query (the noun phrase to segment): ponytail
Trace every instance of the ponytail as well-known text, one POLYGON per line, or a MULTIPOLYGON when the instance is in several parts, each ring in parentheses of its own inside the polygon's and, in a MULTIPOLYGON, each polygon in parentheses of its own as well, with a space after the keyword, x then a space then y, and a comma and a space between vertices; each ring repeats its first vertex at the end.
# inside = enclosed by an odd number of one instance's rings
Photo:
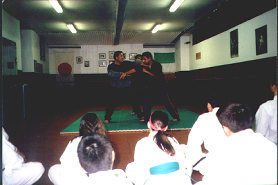
POLYGON ((171 156, 175 155, 175 151, 171 143, 168 138, 169 137, 173 137, 167 134, 163 131, 159 130, 155 136, 154 135, 154 140, 157 145, 161 150, 165 152, 171 156))
POLYGON ((165 152, 169 155, 171 156, 175 155, 175 151, 171 143, 168 138, 169 137, 173 137, 164 132, 167 130, 168 126, 168 115, 165 113, 161 111, 155 111, 151 116, 149 121, 149 125, 152 130, 157 131, 153 139, 154 141, 161 150, 165 152))

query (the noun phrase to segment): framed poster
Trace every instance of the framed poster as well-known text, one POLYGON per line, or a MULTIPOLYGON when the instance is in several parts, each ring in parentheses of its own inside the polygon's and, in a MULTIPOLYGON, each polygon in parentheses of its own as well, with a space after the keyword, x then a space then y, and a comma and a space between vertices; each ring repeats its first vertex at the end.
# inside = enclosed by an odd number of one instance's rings
POLYGON ((99 53, 99 59, 106 59, 106 54, 104 53, 99 53))
POLYGON ((106 60, 99 60, 99 67, 106 67, 107 65, 106 64, 106 60))
POLYGON ((255 32, 256 48, 256 55, 261 55, 259 54, 267 53, 267 25, 261 27, 256 29, 255 32))
POLYGON ((238 57, 238 29, 231 31, 230 34, 230 50, 231 58, 238 57))
POLYGON ((90 62, 88 61, 84 61, 84 67, 89 67, 90 66, 90 62))
POLYGON ((83 61, 83 60, 82 56, 77 56, 76 58, 76 62, 77 64, 81 64, 83 61))
POLYGON ((135 60, 135 55, 136 57, 137 53, 130 53, 129 56, 129 60, 135 60))
POLYGON ((109 59, 114 59, 114 51, 109 51, 109 59))

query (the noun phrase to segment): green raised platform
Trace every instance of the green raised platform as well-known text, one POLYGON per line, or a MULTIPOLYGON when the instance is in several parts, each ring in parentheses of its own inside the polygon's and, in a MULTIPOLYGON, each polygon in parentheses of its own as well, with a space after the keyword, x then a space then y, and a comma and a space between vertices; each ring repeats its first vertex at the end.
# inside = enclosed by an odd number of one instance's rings
MULTIPOLYGON (((111 123, 107 124, 105 124, 105 127, 108 132, 131 131, 137 131, 148 130, 147 125, 139 121, 135 115, 131 115, 131 110, 118 110, 114 112, 112 116, 111 123)), ((178 109, 181 121, 174 122, 170 121, 169 126, 169 130, 181 130, 188 129, 192 128, 193 125, 197 119, 199 115, 186 109, 178 109)), ((80 121, 83 116, 83 115, 75 121, 59 133, 62 134, 77 134, 79 133, 79 129, 80 121)), ((103 120, 105 113, 105 111, 91 111, 95 113, 103 120)), ((166 110, 160 109, 154 109, 151 111, 161 110, 167 113, 168 113, 166 110)), ((169 113, 168 116, 169 114, 169 119, 173 119, 172 118, 169 113)))

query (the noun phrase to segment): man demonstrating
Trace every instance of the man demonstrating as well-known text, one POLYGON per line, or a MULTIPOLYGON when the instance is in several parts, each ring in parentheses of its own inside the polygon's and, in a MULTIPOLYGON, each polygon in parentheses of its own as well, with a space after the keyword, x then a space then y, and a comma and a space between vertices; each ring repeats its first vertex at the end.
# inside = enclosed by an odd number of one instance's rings
MULTIPOLYGON (((113 63, 109 65, 107 69, 108 71, 108 75, 111 81, 111 87, 110 92, 113 93, 109 96, 110 98, 110 102, 109 100, 108 105, 106 108, 105 120, 104 123, 109 123, 114 110, 117 104, 121 103, 120 100, 122 100, 123 95, 124 96, 129 98, 129 102, 133 101, 130 98, 132 95, 130 91, 130 87, 131 83, 130 74, 135 73, 136 71, 133 63, 128 61, 124 61, 124 56, 122 51, 117 51, 114 53, 114 57, 115 61, 113 63)), ((140 113, 140 109, 139 105, 135 108, 135 112, 140 120, 143 119, 141 114, 140 113)))
POLYGON ((143 111, 145 123, 147 123, 151 114, 152 104, 153 106, 153 100, 156 98, 160 98, 161 101, 164 105, 167 110, 173 118, 172 122, 173 121, 178 121, 180 120, 179 115, 176 109, 167 92, 165 79, 162 70, 162 65, 158 62, 154 61, 151 53, 149 52, 144 52, 142 55, 143 59, 143 63, 141 63, 143 75, 142 74, 142 79, 144 83, 144 100, 143 111))

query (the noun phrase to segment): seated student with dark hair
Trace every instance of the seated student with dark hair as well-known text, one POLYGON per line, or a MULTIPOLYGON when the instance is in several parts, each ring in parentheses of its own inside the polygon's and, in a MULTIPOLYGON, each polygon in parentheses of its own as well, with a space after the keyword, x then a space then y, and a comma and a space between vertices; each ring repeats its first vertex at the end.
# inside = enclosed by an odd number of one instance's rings
POLYGON ((124 171, 120 169, 116 169, 112 170, 115 154, 111 142, 106 137, 98 133, 94 133, 87 136, 83 137, 78 146, 78 156, 80 164, 85 171, 87 172, 87 176, 85 176, 81 179, 78 178, 79 184, 83 184, 106 185, 110 184, 117 185, 132 185, 132 183, 127 179, 124 171))
MULTIPOLYGON (((207 96, 205 97, 206 105, 208 112, 200 115, 194 124, 188 136, 187 147, 187 153, 188 159, 192 165, 196 164, 199 160, 206 156, 206 154, 202 152, 202 148, 201 146, 203 143, 205 148, 209 153, 213 150, 218 148, 221 143, 226 139, 226 135, 225 135, 221 125, 216 117, 216 113, 219 109, 220 104, 219 99, 215 93, 207 93, 207 96)), ((202 173, 202 167, 204 160, 198 163, 193 169, 202 173)))
POLYGON ((165 112, 161 111, 155 111, 151 116, 148 123, 148 127, 150 132, 148 137, 145 137, 139 140, 136 144, 134 154, 134 162, 129 163, 126 168, 126 172, 129 179, 136 185, 152 185, 161 184, 159 185, 170 184, 175 182, 175 185, 186 185, 191 184, 190 178, 189 176, 191 172, 187 171, 186 157, 184 148, 175 138, 165 132, 168 128, 168 123, 169 121, 168 116, 165 112))
POLYGON ((223 128, 225 134, 228 136, 223 145, 216 150, 214 150, 207 155, 206 162, 207 167, 202 180, 196 184, 200 185, 244 185, 267 184, 277 184, 277 146, 260 134, 254 133, 252 129, 253 119, 252 113, 248 107, 242 104, 236 103, 232 103, 219 108, 216 115, 223 128))
POLYGON ((80 165, 77 153, 77 149, 78 145, 83 137, 92 133, 96 132, 105 135, 106 133, 104 125, 100 118, 94 113, 86 113, 82 118, 80 122, 79 135, 80 136, 76 137, 69 142, 60 158, 60 160, 61 164, 56 164, 52 166, 49 170, 48 174, 50 181, 54 183, 55 184, 63 184, 65 178, 67 179, 68 174, 72 173, 79 174, 84 174, 84 171, 80 165))

